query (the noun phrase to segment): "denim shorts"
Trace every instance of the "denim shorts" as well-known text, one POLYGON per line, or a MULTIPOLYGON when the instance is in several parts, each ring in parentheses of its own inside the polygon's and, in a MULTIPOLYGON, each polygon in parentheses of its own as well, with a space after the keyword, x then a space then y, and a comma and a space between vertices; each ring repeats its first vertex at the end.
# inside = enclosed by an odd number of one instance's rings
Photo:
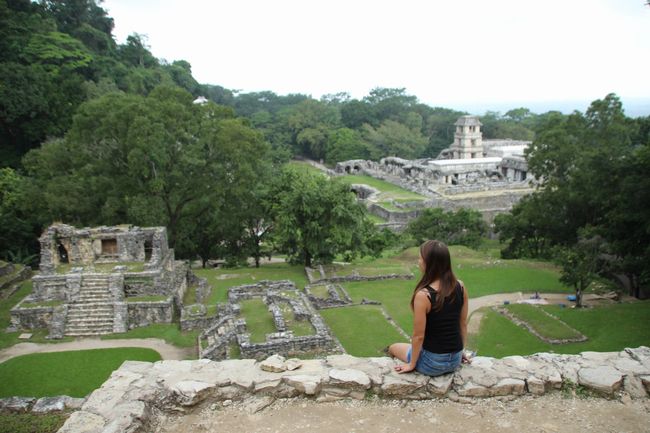
MULTIPOLYGON (((421 349, 420 355, 416 364, 416 371, 429 376, 437 376, 452 372, 461 364, 462 356, 462 351, 452 353, 440 354, 434 353, 421 349)), ((409 347, 407 354, 407 362, 410 362, 412 347, 409 347)))

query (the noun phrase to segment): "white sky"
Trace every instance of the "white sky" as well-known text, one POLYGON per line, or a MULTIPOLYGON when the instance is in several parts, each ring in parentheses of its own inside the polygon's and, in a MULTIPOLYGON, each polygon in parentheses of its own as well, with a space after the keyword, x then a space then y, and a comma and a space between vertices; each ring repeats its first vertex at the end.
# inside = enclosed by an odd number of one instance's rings
POLYGON ((339 0, 106 0, 102 5, 114 19, 116 40, 121 43, 133 32, 147 35, 150 48, 155 56, 170 61, 184 59, 191 63, 194 77, 199 81, 245 91, 271 90, 279 94, 302 93, 318 98, 323 94, 346 91, 356 98, 364 97, 374 87, 402 87, 429 105, 455 106, 530 101, 590 101, 614 92, 624 98, 650 98, 650 9, 643 0, 408 0, 393 1, 339 0))

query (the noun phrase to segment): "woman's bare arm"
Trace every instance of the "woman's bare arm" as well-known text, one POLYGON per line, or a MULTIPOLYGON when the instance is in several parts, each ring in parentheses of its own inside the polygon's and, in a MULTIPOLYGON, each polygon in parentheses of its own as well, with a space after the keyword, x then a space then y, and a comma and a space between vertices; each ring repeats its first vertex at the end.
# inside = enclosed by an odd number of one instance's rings
POLYGON ((427 310, 430 304, 429 297, 425 291, 419 291, 416 295, 414 301, 414 320, 413 333, 411 341, 411 358, 408 365, 400 365, 395 367, 396 371, 403 373, 409 372, 414 370, 422 348, 426 325, 426 318, 427 310))
POLYGON ((468 303, 469 299, 467 289, 461 282, 461 286, 463 291, 463 305, 460 314, 460 329, 463 346, 463 348, 466 348, 467 342, 467 327, 468 307, 468 303))

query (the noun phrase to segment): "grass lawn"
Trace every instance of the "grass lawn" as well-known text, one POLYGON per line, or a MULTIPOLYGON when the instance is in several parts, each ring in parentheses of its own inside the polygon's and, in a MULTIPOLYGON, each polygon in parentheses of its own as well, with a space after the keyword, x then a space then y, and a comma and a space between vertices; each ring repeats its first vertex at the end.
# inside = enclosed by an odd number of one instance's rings
POLYGON ((292 160, 287 163, 286 165, 291 167, 297 170, 307 172, 312 174, 316 174, 326 176, 326 173, 319 169, 304 161, 292 160))
POLYGON ((40 414, 30 414, 32 413, 18 414, 0 413, 0 433, 54 433, 60 429, 70 414, 68 413, 40 414))
POLYGON ((394 199, 402 201, 418 201, 425 200, 426 197, 402 188, 389 182, 371 177, 372 176, 358 175, 344 175, 339 178, 350 184, 366 184, 380 191, 379 196, 380 200, 394 199))
POLYGON ((404 339, 385 319, 377 306, 365 305, 357 306, 320 310, 321 315, 348 353, 355 356, 385 356, 381 349, 395 342, 404 341, 404 339))
POLYGON ((538 352, 550 352, 574 354, 584 351, 619 351, 626 347, 637 347, 641 345, 650 346, 650 329, 647 325, 650 321, 650 301, 640 301, 627 304, 616 304, 585 309, 570 309, 557 306, 544 306, 545 309, 588 337, 587 342, 556 345, 547 344, 501 315, 490 310, 486 310, 479 333, 470 343, 470 347, 477 349, 480 355, 498 357, 513 355, 526 355, 538 352))
POLYGON ((0 364, 0 397, 19 396, 29 396, 38 397, 62 395, 67 395, 75 397, 83 397, 99 387, 109 376, 116 369, 126 360, 155 361, 162 359, 155 350, 140 348, 112 348, 90 350, 32 354, 15 357, 0 364))
POLYGON ((141 338, 159 338, 164 340, 168 343, 180 347, 194 347, 197 343, 197 338, 200 330, 194 330, 181 332, 178 324, 173 323, 171 324, 154 324, 144 327, 135 328, 123 333, 111 334, 102 336, 101 339, 118 339, 141 338))
POLYGON ((522 304, 512 304, 505 307, 515 316, 528 324, 537 332, 544 337, 557 340, 562 339, 580 338, 580 334, 574 329, 568 326, 568 325, 552 316, 546 315, 541 308, 532 305, 522 304))
POLYGON ((125 298, 126 303, 127 302, 157 302, 166 301, 169 297, 170 296, 160 295, 149 295, 145 296, 141 296, 129 297, 125 298))
POLYGON ((367 218, 371 221, 376 224, 382 224, 388 222, 385 219, 373 214, 368 213, 367 216, 367 218))
POLYGON ((266 341, 266 334, 277 332, 272 316, 267 307, 262 300, 258 298, 252 299, 241 301, 241 315, 245 318, 247 329, 250 334, 250 339, 251 343, 258 343, 266 341))
POLYGON ((298 288, 303 288, 307 284, 307 280, 303 266, 297 265, 290 265, 286 263, 273 263, 263 265, 259 268, 252 267, 240 268, 206 269, 192 269, 197 276, 206 278, 209 284, 212 288, 211 294, 206 302, 208 304, 222 303, 227 302, 227 288, 247 284, 253 284, 262 280, 282 280, 287 279, 293 281, 298 288))
POLYGON ((283 303, 279 303, 279 307, 282 313, 287 329, 293 332, 294 336, 302 336, 313 335, 315 331, 310 321, 306 320, 301 320, 303 321, 296 320, 294 312, 290 305, 287 303, 281 302, 283 303))

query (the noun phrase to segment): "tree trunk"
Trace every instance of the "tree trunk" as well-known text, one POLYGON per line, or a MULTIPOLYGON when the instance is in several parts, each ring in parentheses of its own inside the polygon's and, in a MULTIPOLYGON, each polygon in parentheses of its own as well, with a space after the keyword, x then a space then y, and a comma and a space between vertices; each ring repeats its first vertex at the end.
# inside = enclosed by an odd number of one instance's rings
POLYGON ((311 253, 310 255, 309 251, 306 250, 304 251, 305 255, 305 266, 311 268, 311 253))
POLYGON ((582 302, 583 285, 580 281, 576 287, 576 308, 581 308, 583 307, 582 302))
POLYGON ((209 259, 201 257, 203 258, 201 258, 202 264, 202 268, 204 269, 206 268, 207 260, 209 259))

